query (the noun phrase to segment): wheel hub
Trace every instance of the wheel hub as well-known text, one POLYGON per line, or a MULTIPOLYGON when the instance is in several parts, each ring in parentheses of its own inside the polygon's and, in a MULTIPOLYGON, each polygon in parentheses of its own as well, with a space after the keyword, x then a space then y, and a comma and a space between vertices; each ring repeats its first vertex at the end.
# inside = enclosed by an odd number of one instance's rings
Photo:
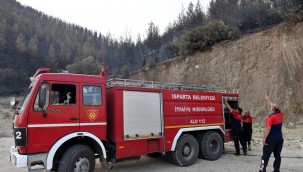
POLYGON ((213 151, 217 151, 218 147, 219 149, 218 142, 216 140, 212 140, 210 143, 210 147, 213 151))
POLYGON ((84 157, 80 157, 75 164, 74 172, 88 172, 90 168, 90 163, 88 159, 84 157))
POLYGON ((191 149, 190 145, 186 144, 185 146, 184 144, 183 151, 183 155, 188 156, 191 154, 191 149))

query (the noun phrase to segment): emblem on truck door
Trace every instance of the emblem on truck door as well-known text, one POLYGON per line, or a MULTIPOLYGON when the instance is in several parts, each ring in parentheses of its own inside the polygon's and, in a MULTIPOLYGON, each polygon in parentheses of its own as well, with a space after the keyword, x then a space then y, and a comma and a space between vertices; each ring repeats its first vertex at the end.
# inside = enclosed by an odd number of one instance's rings
POLYGON ((99 110, 97 109, 88 109, 86 112, 88 117, 91 122, 95 121, 99 114, 99 110))

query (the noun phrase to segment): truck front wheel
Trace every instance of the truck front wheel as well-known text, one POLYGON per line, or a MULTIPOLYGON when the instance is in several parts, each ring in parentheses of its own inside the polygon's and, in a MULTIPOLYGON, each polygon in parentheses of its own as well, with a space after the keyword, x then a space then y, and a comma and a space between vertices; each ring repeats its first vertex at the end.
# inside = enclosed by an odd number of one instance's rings
POLYGON ((169 152, 165 152, 165 157, 167 160, 168 161, 173 164, 175 164, 174 160, 172 158, 172 153, 170 150, 169 152))
POLYGON ((68 172, 72 171, 79 172, 93 172, 95 168, 95 159, 94 154, 90 147, 89 147, 85 145, 74 145, 66 151, 62 158, 60 162, 58 171, 61 172, 68 172))
POLYGON ((198 157, 199 148, 198 143, 195 137, 189 134, 183 134, 185 135, 181 136, 177 143, 175 150, 171 153, 173 161, 178 165, 181 166, 188 166, 194 164, 198 157))
POLYGON ((223 147, 223 139, 217 132, 211 131, 205 134, 200 141, 200 152, 199 152, 201 157, 208 160, 215 160, 219 159, 222 153, 223 147))

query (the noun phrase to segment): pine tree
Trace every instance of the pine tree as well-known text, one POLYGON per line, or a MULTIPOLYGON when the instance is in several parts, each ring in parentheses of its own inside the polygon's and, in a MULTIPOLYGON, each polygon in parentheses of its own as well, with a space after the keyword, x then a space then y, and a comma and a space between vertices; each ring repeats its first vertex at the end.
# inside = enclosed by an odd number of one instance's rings
POLYGON ((56 54, 55 49, 52 44, 51 44, 49 48, 48 53, 45 59, 45 65, 46 67, 50 67, 53 71, 56 71, 57 69, 58 62, 56 54))
POLYGON ((30 63, 32 64, 34 68, 37 68, 39 66, 40 62, 38 50, 38 40, 36 36, 35 36, 31 38, 28 44, 28 48, 29 54, 30 63))
POLYGON ((22 34, 24 33, 20 33, 17 38, 15 42, 16 46, 15 44, 18 53, 21 55, 22 53, 26 52, 27 49, 24 35, 22 34))

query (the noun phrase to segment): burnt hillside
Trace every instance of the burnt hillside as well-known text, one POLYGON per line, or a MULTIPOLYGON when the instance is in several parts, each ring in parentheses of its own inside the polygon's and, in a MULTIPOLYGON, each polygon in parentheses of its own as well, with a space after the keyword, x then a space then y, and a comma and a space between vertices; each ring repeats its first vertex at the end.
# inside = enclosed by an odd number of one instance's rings
POLYGON ((244 110, 251 110, 256 121, 262 121, 269 112, 269 110, 264 100, 265 93, 268 93, 281 107, 287 121, 297 123, 302 123, 301 117, 303 114, 303 27, 303 22, 295 24, 285 23, 261 32, 245 36, 233 41, 227 41, 214 45, 210 51, 200 52, 186 56, 180 56, 172 60, 166 61, 158 65, 141 70, 132 74, 130 78, 134 79, 151 80, 165 82, 182 83, 194 85, 204 85, 226 89, 230 92, 239 91, 242 106, 244 110))
MULTIPOLYGON (((209 50, 215 43, 240 37, 245 34, 253 33, 266 29, 284 21, 303 21, 303 7, 302 0, 291 0, 285 1, 281 0, 269 1, 234 0, 214 1, 210 2, 207 14, 198 0, 196 4, 190 3, 187 8, 182 8, 180 13, 176 19, 170 23, 167 23, 167 27, 161 35, 159 26, 151 20, 147 25, 146 36, 140 34, 135 38, 130 35, 126 34, 117 39, 112 36, 111 33, 103 34, 75 24, 47 15, 28 6, 24 6, 15 0, 0 0, 0 96, 14 94, 19 95, 26 89, 30 81, 28 78, 39 68, 48 67, 54 72, 62 70, 67 70, 72 73, 92 74, 99 75, 102 66, 106 65, 108 74, 115 75, 128 75, 129 72, 135 71, 141 68, 143 63, 149 66, 155 65, 169 59, 182 55, 186 55, 200 51, 209 50)), ((81 10, 86 11, 85 6, 81 10)), ((135 13, 138 11, 131 11, 135 13)))

